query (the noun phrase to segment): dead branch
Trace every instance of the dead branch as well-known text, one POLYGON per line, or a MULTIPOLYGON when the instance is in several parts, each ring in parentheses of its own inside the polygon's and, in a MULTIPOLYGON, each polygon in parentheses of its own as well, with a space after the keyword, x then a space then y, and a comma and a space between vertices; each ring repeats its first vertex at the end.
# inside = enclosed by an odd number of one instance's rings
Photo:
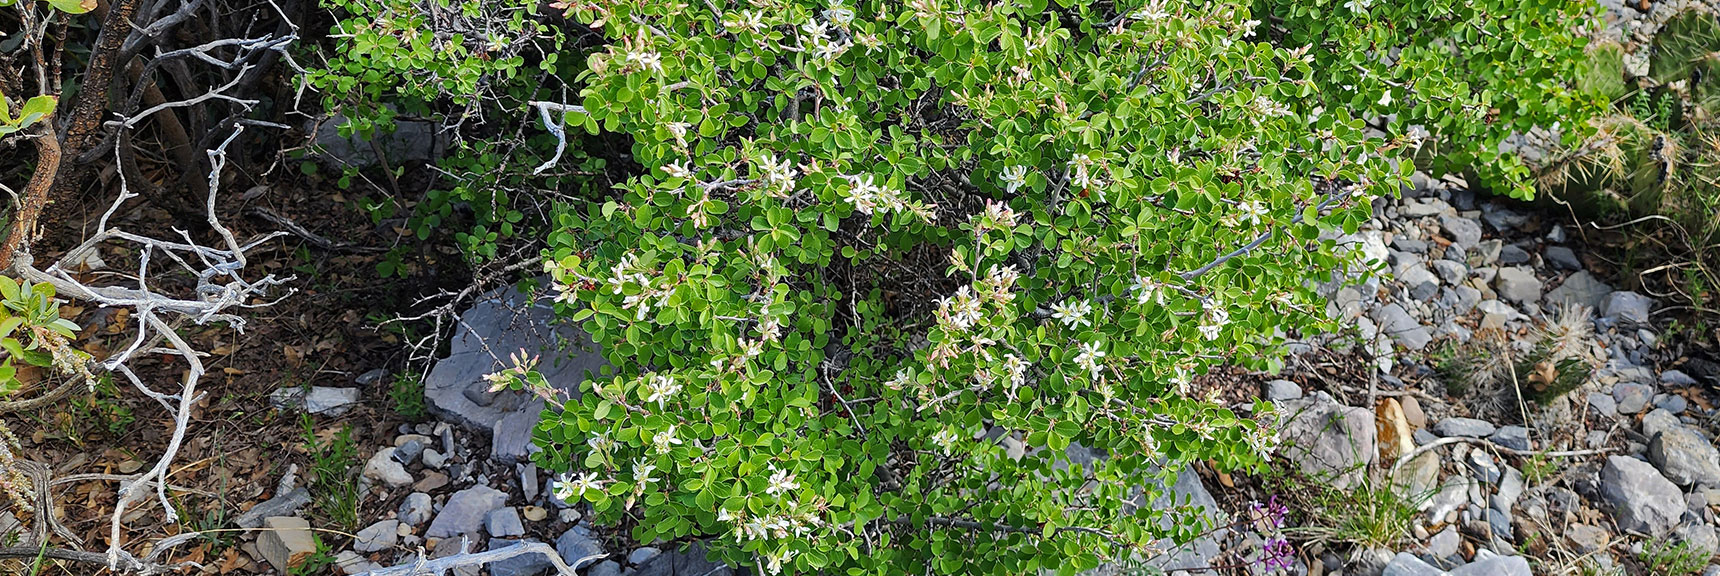
MULTIPOLYGON (((460 553, 432 560, 425 558, 421 552, 414 562, 362 573, 356 576, 411 576, 435 574, 439 575, 455 568, 483 565, 524 555, 539 554, 547 558, 560 576, 575 576, 577 568, 604 557, 604 553, 583 557, 569 565, 552 546, 537 542, 520 542, 509 546, 479 553, 467 552, 463 549, 460 553)), ((467 544, 462 541, 462 548, 467 544)))

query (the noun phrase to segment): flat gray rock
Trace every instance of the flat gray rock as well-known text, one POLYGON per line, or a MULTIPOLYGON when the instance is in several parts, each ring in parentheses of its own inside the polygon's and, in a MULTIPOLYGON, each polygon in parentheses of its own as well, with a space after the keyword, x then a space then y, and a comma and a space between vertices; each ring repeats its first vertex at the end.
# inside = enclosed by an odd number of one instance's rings
POLYGON ((587 527, 583 525, 575 525, 558 537, 555 544, 555 548, 565 563, 574 568, 578 569, 597 561, 586 559, 595 556, 601 557, 605 553, 601 543, 597 540, 587 527))
POLYGON ((1380 330, 1406 349, 1421 350, 1432 341, 1432 336, 1425 327, 1421 326, 1401 305, 1393 303, 1374 310, 1372 318, 1380 330))
MULTIPOLYGON (((487 564, 491 576, 539 576, 550 571, 553 567, 552 562, 541 554, 525 554, 487 564)), ((500 538, 491 538, 488 542, 488 550, 495 550, 512 546, 520 542, 519 540, 500 538)))
POLYGON ((1466 249, 1476 245, 1481 241, 1483 231, 1479 222, 1454 214, 1441 214, 1439 220, 1442 228, 1451 239, 1458 245, 1466 249))
POLYGON ((1562 246, 1548 246, 1543 253, 1543 258, 1546 263, 1563 270, 1580 270, 1584 267, 1581 261, 1570 248, 1562 246))
POLYGON ((1570 305, 1580 305, 1594 309, 1598 308, 1602 300, 1613 291, 1612 287, 1601 281, 1586 271, 1579 271, 1570 275, 1557 287, 1547 293, 1545 297, 1548 304, 1557 306, 1570 305))
POLYGON ((1494 424, 1480 419, 1457 417, 1448 417, 1435 424, 1431 430, 1442 437, 1466 437, 1485 438, 1495 433, 1498 429, 1494 424))
POLYGON ((491 292, 462 314, 460 324, 450 344, 450 354, 437 362, 425 380, 425 393, 428 407, 438 417, 479 432, 490 433, 499 421, 511 414, 528 413, 534 418, 543 410, 543 400, 527 393, 514 391, 488 392, 489 383, 482 376, 510 366, 508 357, 522 349, 542 358, 537 370, 556 388, 575 396, 587 373, 600 373, 607 364, 589 337, 575 327, 557 322, 550 303, 510 289, 491 292))
POLYGON ((1506 267, 1500 269, 1495 280, 1495 289, 1501 298, 1521 303, 1536 302, 1541 299, 1543 286, 1532 269, 1525 267, 1506 267))
POLYGON ((707 560, 703 544, 696 542, 683 549, 675 549, 667 550, 646 560, 638 566, 632 576, 683 576, 687 575, 732 576, 736 573, 732 568, 724 564, 707 560))
POLYGON ((356 388, 345 388, 313 386, 308 389, 301 387, 280 388, 270 394, 271 404, 278 409, 303 411, 310 414, 334 417, 344 415, 360 403, 361 391, 356 388))
POLYGON ((506 494, 486 486, 479 485, 457 492, 450 497, 447 503, 425 531, 425 538, 448 538, 476 534, 480 531, 489 512, 503 506, 507 498, 506 494))
POLYGON ((1651 439, 1647 449, 1650 462, 1660 469, 1667 479, 1681 486, 1704 485, 1709 486, 1720 485, 1720 452, 1707 440, 1690 428, 1682 426, 1675 426, 1661 431, 1651 439))
POLYGON ((430 520, 433 509, 432 499, 429 495, 421 492, 413 492, 401 504, 397 512, 397 519, 408 525, 416 527, 430 520))
POLYGON ((1520 556, 1495 556, 1471 563, 1451 570, 1448 574, 1452 576, 1534 576, 1526 559, 1520 556))
POLYGON ((490 511, 487 515, 484 522, 486 532, 493 537, 511 537, 524 535, 525 531, 519 515, 514 507, 504 507, 490 511))
POLYGON ((1445 572, 1428 564, 1409 552, 1399 552, 1385 567, 1380 576, 1443 576, 1445 572))
POLYGON ((1316 477, 1330 477, 1334 488, 1344 489, 1359 481, 1366 465, 1372 462, 1376 452, 1376 432, 1373 413, 1365 408, 1344 406, 1323 395, 1276 403, 1280 421, 1281 453, 1304 472, 1316 477))
POLYGON ((311 496, 305 488, 299 487, 288 492, 274 497, 253 507, 235 519, 235 524, 243 528, 255 529, 262 526, 266 518, 280 516, 292 516, 301 508, 311 502, 311 496))
POLYGON ((1650 312, 1654 302, 1652 298, 1630 291, 1616 291, 1607 295, 1599 307, 1599 312, 1602 316, 1615 318, 1621 321, 1644 323, 1648 321, 1650 312))
POLYGON ((1653 386, 1636 382, 1618 382, 1614 387, 1612 396, 1616 403, 1617 411, 1622 414, 1635 414, 1643 411, 1652 399, 1654 392, 1653 386))
POLYGON ((353 544, 353 551, 368 553, 391 549, 397 544, 399 535, 398 531, 400 520, 391 519, 381 521, 371 525, 359 531, 355 536, 353 544))
POLYGON ((1601 472, 1602 496, 1611 507, 1615 518, 1621 528, 1640 531, 1657 537, 1666 534, 1678 523, 1686 508, 1682 494, 1676 484, 1666 478, 1651 464, 1625 456, 1609 456, 1601 472))

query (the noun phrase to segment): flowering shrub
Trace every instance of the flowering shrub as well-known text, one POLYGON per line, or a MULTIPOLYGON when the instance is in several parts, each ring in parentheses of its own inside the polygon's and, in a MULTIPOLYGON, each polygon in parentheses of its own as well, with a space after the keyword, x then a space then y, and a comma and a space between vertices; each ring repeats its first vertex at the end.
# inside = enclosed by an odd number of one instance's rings
MULTIPOLYGON (((1268 369, 1292 337, 1328 326, 1312 286, 1358 260, 1335 240, 1369 216, 1369 197, 1396 192, 1411 165, 1393 160, 1436 145, 1482 160, 1498 135, 1557 110, 1477 86, 1527 86, 1524 98, 1563 94, 1539 62, 1528 77, 1502 77, 1507 53, 1551 54, 1574 41, 1556 20, 1563 5, 1453 9, 1437 1, 1391 8, 1366 2, 1267 4, 1268 16, 1239 1, 1091 4, 1060 0, 863 2, 598 0, 554 5, 610 41, 586 59, 581 102, 534 105, 558 139, 565 127, 629 134, 639 173, 595 201, 561 205, 545 257, 558 312, 579 323, 602 346, 615 372, 587 383, 578 399, 557 399, 535 431, 538 465, 568 472, 556 483, 557 496, 591 503, 596 521, 627 528, 641 542, 713 536, 713 554, 769 572, 1012 574, 1086 569, 1200 532, 1200 520, 1143 507, 1180 465, 1202 459, 1229 470, 1261 467, 1276 443, 1268 430, 1190 383, 1220 361, 1268 369), (1434 48, 1472 28, 1490 38, 1441 61, 1434 48), (1507 108, 1510 122, 1454 113, 1472 106, 1507 108), (1385 111, 1401 116, 1371 137, 1363 120, 1385 111), (1430 29, 1456 36, 1417 38, 1430 29)), ((493 380, 549 394, 542 377, 523 360, 493 380)))

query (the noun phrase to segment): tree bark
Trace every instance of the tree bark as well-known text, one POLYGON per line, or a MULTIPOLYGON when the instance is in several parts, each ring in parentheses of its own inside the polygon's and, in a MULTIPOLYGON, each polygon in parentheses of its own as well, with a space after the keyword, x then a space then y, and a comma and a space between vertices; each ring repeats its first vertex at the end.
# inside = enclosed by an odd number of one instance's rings
MULTIPOLYGON (((84 166, 77 162, 57 162, 59 156, 77 158, 100 140, 103 117, 108 108, 109 96, 116 72, 120 67, 118 60, 123 44, 134 28, 132 19, 142 0, 114 0, 109 5, 90 57, 90 62, 82 78, 82 90, 67 116, 64 130, 60 135, 56 157, 57 173, 51 175, 50 188, 46 191, 45 204, 58 204, 63 208, 75 201, 84 173, 84 166)), ((14 219, 14 235, 20 230, 58 227, 72 216, 64 209, 49 211, 46 223, 37 223, 34 218, 42 213, 39 205, 30 220, 14 219)), ((10 236, 0 250, 0 261, 9 265, 13 253, 28 242, 15 243, 10 236)))
POLYGON ((37 221, 49 199, 61 163, 62 149, 50 122, 41 122, 38 126, 39 133, 35 139, 38 161, 36 168, 20 199, 20 206, 11 223, 12 227, 0 247, 0 270, 8 270, 16 253, 25 246, 34 233, 37 221))

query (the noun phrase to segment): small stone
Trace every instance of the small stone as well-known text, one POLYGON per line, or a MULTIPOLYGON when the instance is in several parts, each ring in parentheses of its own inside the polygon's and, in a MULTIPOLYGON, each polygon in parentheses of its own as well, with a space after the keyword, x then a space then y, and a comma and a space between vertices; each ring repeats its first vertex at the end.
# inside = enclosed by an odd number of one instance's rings
POLYGON ((420 458, 425 467, 433 469, 442 469, 446 463, 447 456, 437 450, 431 449, 425 449, 421 455, 420 458))
POLYGON ((360 574, 381 569, 382 567, 370 561, 353 550, 346 550, 335 555, 334 562, 340 573, 349 575, 360 574))
POLYGON ((1382 331, 1403 347, 1410 350, 1421 350, 1432 341, 1432 335, 1399 304, 1393 303, 1375 310, 1372 318, 1382 331))
POLYGON ((1565 531, 1565 536, 1574 546, 1577 552, 1581 554, 1588 554, 1607 548, 1610 543, 1611 535, 1606 529, 1594 526, 1582 524, 1570 524, 1565 531))
POLYGON ((335 417, 344 415, 360 402, 361 390, 354 388, 340 388, 313 386, 308 391, 302 387, 281 388, 271 394, 271 404, 279 410, 301 410, 309 414, 335 417))
POLYGON ((454 493, 426 531, 424 535, 428 538, 449 538, 467 534, 477 534, 487 514, 505 504, 507 498, 506 494, 486 486, 479 485, 454 493))
POLYGON ((235 520, 235 524, 243 528, 256 528, 262 526, 265 518, 280 516, 291 516, 311 501, 311 496, 305 488, 299 487, 257 505, 239 516, 235 520))
POLYGON ((1502 249, 1499 259, 1500 263, 1506 265, 1513 265, 1525 263, 1530 260, 1530 255, 1523 249, 1515 245, 1505 245, 1502 249))
POLYGON ((1481 240, 1483 231, 1480 224, 1475 220, 1452 214, 1441 214, 1439 218, 1442 229, 1450 236, 1454 243, 1461 247, 1465 248, 1477 245, 1481 240))
POLYGON ((1521 426, 1503 426, 1487 438, 1493 442, 1511 449, 1523 451, 1532 450, 1527 429, 1521 426))
POLYGON ((1380 576, 1443 576, 1445 572, 1425 563, 1414 555, 1407 552, 1399 552, 1383 569, 1380 576))
POLYGON ((622 568, 618 563, 610 560, 606 560, 595 565, 587 572, 587 576, 621 576, 622 568))
POLYGON ((547 518, 548 514, 547 509, 537 506, 525 506, 519 511, 526 521, 539 522, 547 518))
POLYGON ((398 541, 400 521, 391 519, 375 523, 359 531, 355 536, 353 547, 355 551, 368 553, 376 552, 393 548, 398 541))
POLYGON ((1293 381, 1278 379, 1266 382, 1264 395, 1266 400, 1270 401, 1291 400, 1301 398, 1303 394, 1301 387, 1293 381))
POLYGON ((424 447, 423 443, 416 439, 409 439, 404 443, 397 446, 394 452, 394 459, 403 465, 410 465, 419 458, 424 451, 424 447))
POLYGON ((1687 410, 1688 406, 1688 402, 1683 396, 1676 394, 1662 394, 1656 396, 1654 404, 1657 409, 1663 409, 1673 414, 1681 414, 1687 410))
POLYGON ((1491 507, 1497 510, 1509 512, 1521 496, 1525 487, 1524 475, 1515 468, 1506 467, 1496 492, 1489 500, 1491 507))
POLYGON ((1617 404, 1617 411, 1622 414, 1634 414, 1642 412, 1648 405, 1653 395, 1654 391, 1652 386, 1635 382, 1618 382, 1614 387, 1612 395, 1617 404))
POLYGON ((1297 464, 1304 473, 1315 476, 1330 476, 1332 486, 1342 490, 1361 480, 1365 468, 1376 456, 1376 435, 1375 416, 1371 410, 1339 404, 1323 394, 1276 403, 1280 417, 1278 424, 1280 438, 1286 442, 1280 452, 1290 461, 1297 464))
POLYGON ((658 549, 653 547, 642 547, 632 551, 627 558, 629 563, 635 565, 640 565, 649 560, 657 556, 662 552, 658 549))
POLYGON ((1600 305, 1599 311, 1600 315, 1623 321, 1639 323, 1647 323, 1653 303, 1653 299, 1631 291, 1616 291, 1607 295, 1600 305))
POLYGON ((1524 267, 1509 267, 1500 269, 1494 283, 1495 289, 1502 298, 1520 303, 1536 302, 1541 299, 1543 285, 1531 269, 1524 267))
POLYGON ((431 492, 450 484, 450 479, 449 475, 439 472, 434 471, 424 472, 424 477, 413 485, 413 489, 418 492, 431 492))
POLYGON ((1467 275, 1469 270, 1461 263, 1455 262, 1448 260, 1436 260, 1430 264, 1441 280, 1447 284, 1452 285, 1460 285, 1467 275))
POLYGON ((380 382, 389 375, 388 369, 378 368, 365 372, 354 379, 354 383, 363 386, 370 386, 380 382))
POLYGON ((1404 396, 1399 400, 1405 417, 1409 425, 1417 429, 1425 428, 1427 423, 1425 414, 1419 405, 1419 401, 1413 396, 1404 396))
POLYGON ((1570 248, 1562 246, 1548 246, 1543 253, 1543 257, 1546 262, 1559 269, 1574 271, 1583 269, 1583 264, 1570 248))
POLYGON ((1680 370, 1673 369, 1664 371, 1660 375, 1660 381, 1665 384, 1676 387, 1684 387, 1695 386, 1699 383, 1692 377, 1680 370))
POLYGON ((506 537, 521 536, 526 533, 517 511, 512 506, 489 511, 485 519, 485 530, 491 537, 506 537))
MULTIPOLYGON (((538 553, 528 553, 497 561, 488 564, 490 576, 539 576, 551 570, 554 566, 549 559, 538 553)), ((488 550, 496 550, 519 544, 519 540, 503 538, 491 538, 488 542, 488 550)))
POLYGON ((427 493, 415 492, 409 495, 401 504, 397 513, 397 519, 404 524, 411 526, 418 526, 429 520, 433 511, 432 499, 427 493))
POLYGON ((389 447, 377 451, 368 461, 363 471, 363 477, 382 482, 390 488, 401 488, 413 483, 413 477, 405 469, 400 462, 394 459, 395 448, 389 447))
POLYGON ((1601 472, 1601 489, 1604 500, 1612 507, 1615 518, 1621 528, 1640 531, 1655 536, 1664 535, 1673 528, 1683 514, 1685 508, 1682 495, 1676 484, 1666 478, 1649 463, 1625 456, 1609 456, 1601 472))
POLYGON ((307 520, 295 517, 271 517, 264 520, 264 529, 258 537, 257 542, 258 549, 264 559, 280 573, 287 573, 303 564, 306 559, 316 553, 316 543, 307 520))
POLYGON ((1681 486, 1720 484, 1720 452, 1709 442, 1694 431, 1686 427, 1678 426, 1662 431, 1651 439, 1648 448, 1648 459, 1662 471, 1666 478, 1681 486))
POLYGON ((1448 572, 1448 576, 1533 576, 1530 566, 1525 558, 1518 556, 1495 556, 1481 560, 1478 554, 1478 561, 1456 568, 1448 572))
MULTIPOLYGON (((600 556, 604 554, 601 544, 593 538, 589 530, 583 526, 576 525, 563 533, 556 541, 556 550, 565 562, 576 569, 584 566, 580 561, 593 556, 600 556)), ((587 564, 593 560, 584 560, 587 564)))
MULTIPOLYGON (((1473 450, 1468 453, 1467 464, 1482 482, 1489 484, 1497 484, 1501 478, 1502 473, 1492 457, 1482 450, 1473 450)), ((1479 498, 1475 502, 1480 503, 1479 498)))
POLYGON ((1587 306, 1592 309, 1597 308, 1605 297, 1612 292, 1612 288, 1586 271, 1578 271, 1565 279, 1559 286, 1546 294, 1547 303, 1554 306, 1575 305, 1587 306))
POLYGON ((1431 431, 1443 437, 1469 437, 1484 438, 1490 436, 1496 431, 1496 426, 1486 421, 1472 418, 1450 417, 1436 423, 1431 431))
POLYGON ((1429 555, 1438 560, 1444 560, 1458 555, 1461 538, 1456 526, 1449 526, 1429 538, 1427 548, 1429 555))
POLYGON ((1674 538, 1678 541, 1686 544, 1705 558, 1713 556, 1720 547, 1720 534, 1717 534, 1715 527, 1705 524, 1688 523, 1679 527, 1674 533, 1674 538))
POLYGON ((1587 398, 1588 405, 1595 410, 1601 416, 1610 418, 1618 416, 1617 402, 1612 395, 1600 393, 1590 393, 1587 398))
POLYGON ((528 463, 518 464, 518 477, 521 488, 523 497, 528 501, 536 500, 539 489, 539 482, 536 465, 528 463))

